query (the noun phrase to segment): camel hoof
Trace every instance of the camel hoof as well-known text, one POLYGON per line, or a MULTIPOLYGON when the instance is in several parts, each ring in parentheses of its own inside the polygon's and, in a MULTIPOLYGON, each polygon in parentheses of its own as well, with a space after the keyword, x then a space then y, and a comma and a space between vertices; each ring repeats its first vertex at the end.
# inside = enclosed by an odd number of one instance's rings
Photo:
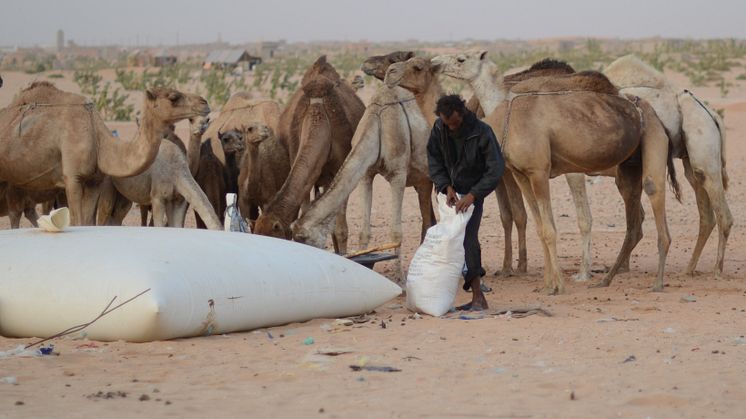
POLYGON ((551 296, 558 295, 560 292, 558 288, 556 287, 546 287, 544 288, 543 289, 543 293, 546 295, 551 296))
POLYGON ((527 265, 522 265, 518 264, 520 265, 517 268, 517 272, 523 274, 527 273, 527 265))
POLYGON ((651 288, 651 292, 663 292, 664 290, 664 289, 663 285, 656 285, 651 288))
POLYGON ((507 270, 498 270, 493 273, 494 276, 510 277, 515 276, 514 271, 511 269, 507 270))
POLYGON ((611 282, 604 281, 600 281, 600 282, 593 284, 591 284, 587 287, 591 289, 596 288, 602 288, 609 287, 610 283, 611 282))
POLYGON ((577 282, 586 282, 590 280, 591 279, 591 275, 586 272, 584 273, 578 273, 574 275, 573 276, 574 281, 577 282))

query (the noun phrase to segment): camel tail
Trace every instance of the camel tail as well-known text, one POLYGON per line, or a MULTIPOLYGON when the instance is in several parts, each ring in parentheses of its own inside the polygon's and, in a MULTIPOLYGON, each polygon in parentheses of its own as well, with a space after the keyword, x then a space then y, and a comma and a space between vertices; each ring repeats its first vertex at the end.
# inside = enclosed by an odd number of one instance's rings
POLYGON ((189 204, 193 207, 195 211, 204 221, 208 229, 215 230, 222 230, 223 227, 208 198, 188 171, 184 170, 182 176, 178 176, 175 183, 177 192, 183 196, 189 204))
POLYGON ((670 132, 664 127, 664 129, 668 138, 668 142, 667 165, 668 170, 669 182, 671 189, 674 194, 675 199, 680 203, 682 203, 682 197, 681 188, 679 183, 677 179, 675 167, 673 161, 673 143, 670 132))

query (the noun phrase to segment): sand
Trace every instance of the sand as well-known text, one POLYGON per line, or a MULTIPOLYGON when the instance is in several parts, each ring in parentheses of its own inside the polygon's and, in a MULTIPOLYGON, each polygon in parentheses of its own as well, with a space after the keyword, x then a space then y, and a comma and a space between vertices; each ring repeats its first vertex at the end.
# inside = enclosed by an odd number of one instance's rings
MULTIPOLYGON (((561 263, 569 283, 567 294, 550 298, 535 291, 542 283, 542 256, 532 221, 529 226, 529 274, 511 277, 492 274, 501 266, 503 242, 495 198, 487 198, 481 236, 488 284, 495 290, 486 296, 492 308, 542 306, 554 316, 490 316, 480 319, 418 317, 402 308, 403 298, 394 299, 370 314, 368 322, 338 327, 331 318, 244 333, 140 344, 63 339, 54 342, 58 356, 0 359, 0 417, 209 417, 519 417, 652 417, 743 417, 746 413, 746 287, 743 270, 746 262, 746 239, 739 225, 744 216, 745 173, 746 91, 733 87, 728 98, 720 98, 716 87, 693 90, 715 106, 725 108, 728 139, 729 200, 736 223, 730 237, 723 280, 712 278, 717 236, 713 234, 698 265, 703 273, 691 278, 683 274, 697 235, 698 216, 692 189, 684 179, 680 161, 676 164, 684 192, 683 205, 668 197, 668 219, 673 241, 666 268, 665 293, 649 293, 657 263, 655 226, 647 199, 643 239, 633 254, 630 273, 619 275, 608 289, 592 289, 569 280, 579 265, 580 247, 574 209, 564 179, 552 181, 561 263), (390 366, 400 372, 353 371, 349 365, 390 366), (316 354, 330 349, 350 352, 334 356, 316 354), (17 385, 2 383, 2 377, 15 377, 17 385), (302 343, 313 336, 313 345, 302 343)), ((594 270, 611 265, 624 235, 623 207, 611 179, 601 179, 588 187, 594 219, 593 238, 594 270)), ((389 186, 379 178, 374 185, 373 243, 387 243, 389 186)), ((419 218, 414 190, 408 190, 405 196, 403 253, 407 264, 418 244, 419 218)), ((28 76, 4 72, 6 86, 0 90, 0 107, 9 102, 14 83, 27 82, 28 76)), ((361 218, 359 200, 355 194, 350 202, 351 245, 354 249, 361 218)), ((33 340, 0 338, 0 352, 33 340)), ((133 133, 132 123, 110 124, 125 137, 133 133)), ((140 222, 136 207, 125 221, 130 226, 140 222)), ((392 264, 380 264, 376 270, 392 277, 392 264)), ((470 295, 459 292, 457 303, 468 301, 470 295)), ((2 219, 0 228, 8 228, 7 219, 2 219)))

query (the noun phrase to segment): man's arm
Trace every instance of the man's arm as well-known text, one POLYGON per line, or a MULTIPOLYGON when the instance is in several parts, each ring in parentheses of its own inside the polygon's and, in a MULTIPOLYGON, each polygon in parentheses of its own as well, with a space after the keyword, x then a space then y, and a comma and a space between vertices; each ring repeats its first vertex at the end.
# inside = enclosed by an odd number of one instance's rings
POLYGON ((483 155, 485 160, 486 169, 480 180, 471 188, 470 192, 476 199, 482 199, 494 191, 498 183, 504 172, 505 164, 502 154, 493 131, 488 125, 485 134, 479 140, 480 151, 483 155))
POLYGON ((434 126, 431 132, 427 147, 428 166, 430 178, 434 184, 437 192, 446 193, 446 189, 451 183, 450 177, 447 169, 445 165, 445 161, 439 143, 439 134, 434 126))

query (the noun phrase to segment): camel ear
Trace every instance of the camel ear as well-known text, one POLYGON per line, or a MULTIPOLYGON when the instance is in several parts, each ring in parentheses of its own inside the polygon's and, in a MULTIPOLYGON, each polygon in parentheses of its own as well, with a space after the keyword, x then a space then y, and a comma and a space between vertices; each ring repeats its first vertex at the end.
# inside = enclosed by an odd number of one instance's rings
POLYGON ((415 55, 416 54, 412 51, 407 51, 405 56, 405 60, 407 60, 414 57, 415 55))
POLYGON ((176 102, 182 98, 183 96, 180 92, 174 91, 173 91, 169 93, 168 98, 171 102, 176 102))
POLYGON ((483 61, 485 59, 488 52, 489 51, 484 50, 480 50, 482 51, 479 51, 479 57, 480 61, 483 61))
POLYGON ((327 59, 326 55, 321 55, 317 60, 315 64, 321 66, 321 65, 325 65, 327 63, 327 59))
POLYGON ((435 74, 440 73, 443 67, 443 64, 440 62, 436 62, 432 60, 430 61, 431 65, 431 73, 435 74))
POLYGON ((156 96, 154 92, 150 89, 147 89, 146 92, 146 96, 149 101, 154 101, 156 100, 156 96))

